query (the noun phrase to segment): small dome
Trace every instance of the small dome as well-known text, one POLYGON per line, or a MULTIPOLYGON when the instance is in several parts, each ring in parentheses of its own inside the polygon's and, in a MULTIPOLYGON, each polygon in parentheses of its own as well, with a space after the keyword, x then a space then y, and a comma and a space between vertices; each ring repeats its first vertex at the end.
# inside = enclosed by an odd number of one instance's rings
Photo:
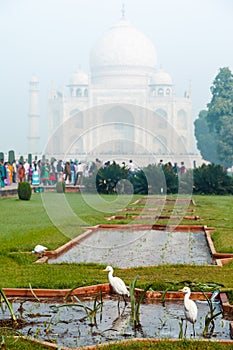
POLYGON ((70 80, 70 85, 88 85, 88 76, 84 71, 80 70, 76 72, 74 72, 74 73, 70 80))
POLYGON ((170 75, 162 69, 159 69, 153 76, 151 80, 151 85, 173 85, 172 80, 170 75))
POLYGON ((92 70, 108 67, 134 67, 139 68, 155 69, 156 63, 156 51, 153 44, 145 35, 130 24, 131 23, 123 18, 110 28, 97 43, 93 48, 90 55, 90 65, 92 70))

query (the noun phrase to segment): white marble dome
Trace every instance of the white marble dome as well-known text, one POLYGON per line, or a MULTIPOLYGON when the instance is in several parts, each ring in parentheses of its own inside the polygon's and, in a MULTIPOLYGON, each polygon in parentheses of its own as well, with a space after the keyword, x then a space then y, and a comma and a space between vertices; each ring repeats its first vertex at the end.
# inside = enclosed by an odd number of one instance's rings
POLYGON ((163 69, 159 69, 153 76, 151 80, 151 85, 171 85, 173 84, 171 76, 165 71, 163 69))
POLYGON ((80 70, 75 72, 74 72, 70 80, 70 85, 88 85, 88 76, 84 71, 80 70))
POLYGON ((131 25, 130 22, 123 18, 110 28, 96 44, 93 48, 90 55, 90 66, 92 70, 108 67, 141 67, 155 69, 157 61, 155 48, 151 41, 141 32, 131 25))

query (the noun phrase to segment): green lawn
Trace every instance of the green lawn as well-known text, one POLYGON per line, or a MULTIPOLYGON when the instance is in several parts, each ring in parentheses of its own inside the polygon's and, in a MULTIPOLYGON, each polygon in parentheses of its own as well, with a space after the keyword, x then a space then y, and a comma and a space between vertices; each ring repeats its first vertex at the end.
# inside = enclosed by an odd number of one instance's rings
MULTIPOLYGON (((36 244, 42 244, 52 250, 67 242, 70 238, 62 230, 62 226, 58 222, 58 228, 54 226, 47 214, 47 207, 43 205, 40 194, 34 194, 30 201, 21 201, 16 198, 1 199, 0 244, 0 264, 5 267, 0 270, 0 281, 2 287, 26 287, 30 284, 35 288, 41 287, 46 288, 71 288, 77 285, 106 282, 106 275, 102 273, 100 266, 94 264, 86 265, 72 265, 67 264, 59 265, 46 265, 31 264, 37 259, 34 255, 28 254, 36 244)), ((131 269, 123 272, 125 281, 130 282, 137 272, 140 277, 138 283, 142 285, 153 282, 159 285, 166 285, 167 281, 181 281, 187 278, 202 282, 215 281, 224 285, 228 289, 233 289, 233 262, 221 268, 214 266, 210 267, 192 266, 165 266, 131 269)), ((233 202, 231 196, 194 196, 196 206, 189 206, 194 210, 192 214, 201 216, 201 221, 194 221, 195 224, 211 226, 217 228, 212 234, 217 252, 233 252, 233 219, 232 212, 233 202)), ((118 210, 126 203, 123 195, 117 203, 115 196, 107 196, 101 197, 90 195, 86 195, 67 193, 66 198, 68 204, 76 214, 77 220, 65 217, 71 238, 85 231, 87 226, 95 225, 99 223, 107 223, 106 217, 119 214, 118 210), (82 226, 77 225, 81 219, 82 226), (116 211, 110 212, 111 209, 116 211)), ((135 196, 127 206, 138 207, 134 203, 140 196, 135 196)), ((182 223, 193 223, 188 220, 183 220, 182 223)), ((118 274, 123 273, 119 270, 118 274)))
MULTIPOLYGON (((71 288, 79 286, 103 283, 107 283, 107 275, 101 271, 104 266, 94 264, 63 264, 59 265, 33 264, 36 259, 34 255, 29 253, 36 244, 42 244, 53 250, 65 243, 71 238, 83 232, 87 227, 101 223, 109 223, 105 217, 113 215, 119 215, 121 209, 126 206, 134 208, 135 212, 140 212, 144 206, 132 204, 141 196, 126 197, 87 195, 83 196, 76 193, 66 193, 65 198, 67 205, 71 210, 63 210, 60 201, 63 195, 54 196, 48 194, 47 199, 42 199, 40 194, 33 194, 30 201, 20 201, 16 197, 0 199, 0 211, 1 215, 0 226, 0 287, 29 287, 29 283, 34 288, 71 288), (54 221, 58 227, 54 226, 54 221)), ((199 283, 213 282, 223 285, 222 290, 228 291, 229 298, 233 303, 233 262, 222 267, 212 266, 189 266, 181 265, 135 268, 124 270, 116 269, 117 275, 124 278, 127 284, 131 283, 136 275, 140 275, 136 286, 144 288, 147 284, 152 283, 154 289, 163 290, 169 287, 174 288, 174 283, 187 280, 199 283)), ((193 224, 210 226, 215 228, 212 235, 216 250, 220 252, 233 253, 233 218, 232 214, 233 204, 232 196, 193 196, 196 206, 189 206, 195 211, 191 213, 185 215, 199 215, 202 220, 191 222, 187 220, 182 220, 182 224, 193 224)), ((177 345, 174 349, 184 349, 189 347, 177 345)), ((165 209, 173 210, 171 206, 165 209)), ((205 350, 209 347, 200 347, 205 350)), ((19 349, 12 346, 11 349, 19 349)))

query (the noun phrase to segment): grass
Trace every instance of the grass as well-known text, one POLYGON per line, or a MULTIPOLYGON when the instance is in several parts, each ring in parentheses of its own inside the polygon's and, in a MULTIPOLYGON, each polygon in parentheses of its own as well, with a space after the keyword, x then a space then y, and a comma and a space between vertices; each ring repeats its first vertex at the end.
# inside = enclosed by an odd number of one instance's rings
MULTIPOLYGON (((20 201, 15 198, 1 199, 0 243, 0 264, 5 268, 0 270, 1 287, 28 287, 30 282, 33 288, 71 288, 77 285, 85 285, 106 282, 106 276, 101 272, 102 266, 91 264, 78 264, 47 265, 31 264, 37 259, 34 255, 28 254, 36 244, 42 244, 52 250, 67 242, 69 238, 53 225, 48 217, 40 196, 35 194, 30 201, 20 201)), ((159 286, 167 286, 167 281, 173 281, 191 279, 205 283, 208 275, 208 281, 213 281, 224 284, 226 289, 233 289, 233 281, 232 276, 233 262, 221 268, 204 266, 159 266, 155 267, 131 269, 124 271, 120 270, 117 274, 121 274, 129 284, 137 273, 140 277, 139 282, 143 288, 146 283, 154 282, 159 286)), ((195 215, 199 215, 202 219, 201 224, 216 227, 216 231, 212 233, 217 252, 233 252, 233 236, 230 230, 233 226, 232 207, 232 197, 228 196, 209 197, 205 196, 195 196, 195 215), (214 226, 210 224, 214 221, 214 226)), ((66 194, 70 205, 80 218, 86 221, 86 226, 107 222, 106 217, 119 212, 105 213, 104 202, 102 206, 103 210, 98 211, 94 208, 98 205, 98 200, 91 196, 87 199, 88 205, 80 194, 66 194)), ((76 234, 83 232, 86 227, 78 227, 74 225, 76 234)), ((115 196, 106 196, 108 204, 114 201, 115 196)), ((130 201, 135 202, 137 196, 130 201)), ((121 202, 115 206, 120 207, 121 202)), ((72 227, 72 221, 68 224, 72 227)))
POLYGON ((233 227, 233 215, 232 217, 233 205, 232 196, 195 196, 195 201, 196 205, 195 209, 195 213, 201 217, 204 224, 210 227, 214 227, 215 231, 213 232, 212 237, 217 252, 224 253, 233 253, 233 233, 232 235, 233 227))
MULTIPOLYGON (((198 349, 205 350, 228 350, 232 349, 232 344, 221 344, 217 342, 209 341, 193 341, 185 340, 173 342, 169 342, 168 340, 163 340, 158 342, 154 342, 149 340, 142 340, 137 342, 127 341, 123 345, 120 343, 107 344, 100 349, 109 350, 120 350, 124 349, 135 350, 149 350, 147 349, 154 350, 200 350, 198 349)), ((6 349, 17 350, 44 350, 49 348, 38 344, 33 344, 29 342, 22 339, 15 339, 12 337, 8 338, 5 338, 6 349)))
MULTIPOLYGON (((108 196, 84 195, 69 192, 65 196, 67 202, 72 209, 72 213, 64 217, 64 223, 60 222, 55 226, 48 215, 49 211, 47 207, 43 205, 41 194, 33 194, 30 201, 21 201, 16 198, 5 198, 0 200, 1 207, 0 234, 0 288, 14 287, 39 288, 70 288, 107 282, 106 275, 102 272, 103 266, 96 264, 32 264, 37 258, 33 255, 28 253, 33 249, 36 244, 42 244, 53 250, 65 243, 71 238, 83 232, 87 227, 101 223, 109 223, 106 218, 112 215, 120 215, 119 209, 126 207, 135 208, 135 213, 139 213, 143 207, 141 203, 137 206, 133 203, 141 196, 133 196, 130 200, 125 196, 108 196), (64 233, 62 224, 69 230, 64 233)), ((116 274, 125 280, 128 285, 133 281, 135 276, 139 275, 138 287, 143 289, 152 282, 154 290, 164 290, 169 287, 173 288, 175 283, 186 280, 198 283, 214 282, 223 285, 222 290, 228 291, 228 296, 233 303, 233 261, 221 268, 216 266, 165 265, 153 267, 133 268, 125 270, 116 269, 116 274)), ((182 220, 182 224, 208 225, 215 228, 212 235, 217 252, 223 252, 233 253, 233 218, 232 213, 233 205, 232 196, 193 196, 196 206, 189 206, 195 211, 186 215, 200 215, 201 221, 182 220)), ((162 342, 162 344, 152 344, 148 342, 143 345, 144 349, 154 348, 179 349, 198 349, 199 344, 195 347, 195 342, 177 342, 176 345, 168 342, 162 342)), ((6 342, 12 342, 9 348, 14 349, 27 349, 25 342, 7 339, 6 342)), ((211 349, 226 349, 230 347, 211 342, 211 349)), ((200 348, 204 349, 210 349, 210 343, 203 342, 200 348)), ((44 348, 33 344, 33 349, 42 349, 44 348)), ((108 349, 120 349, 116 344, 108 349)), ((137 349, 137 345, 133 344, 129 349, 137 349)), ((169 203, 169 212, 174 209, 169 203)), ((53 204, 59 208, 59 201, 53 204)), ((120 222, 130 222, 126 219, 120 222)))
POLYGON ((8 337, 5 336, 4 341, 5 345, 2 346, 2 349, 21 350, 46 350, 44 349, 48 350, 48 347, 46 347, 40 344, 33 344, 26 340, 18 338, 17 339, 13 337, 12 336, 8 337))
MULTIPOLYGON (((126 342, 124 345, 124 349, 129 349, 138 350, 145 349, 165 350, 163 349, 172 350, 178 350, 182 349, 193 350, 217 350, 222 349, 226 350, 231 349, 232 344, 231 346, 230 344, 226 345, 222 345, 217 343, 209 342, 187 341, 188 340, 174 342, 170 342, 165 340, 164 341, 156 342, 145 340, 146 341, 134 342, 126 342)), ((122 344, 111 344, 106 346, 102 349, 109 350, 122 350, 122 344)))

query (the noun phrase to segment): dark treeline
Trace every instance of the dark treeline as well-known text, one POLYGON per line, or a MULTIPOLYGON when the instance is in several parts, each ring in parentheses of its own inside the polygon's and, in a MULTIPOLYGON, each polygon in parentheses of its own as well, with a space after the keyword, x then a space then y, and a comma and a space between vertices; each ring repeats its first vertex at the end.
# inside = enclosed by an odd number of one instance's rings
POLYGON ((174 167, 170 163, 163 165, 149 165, 146 167, 141 169, 137 169, 132 172, 129 168, 124 165, 122 166, 114 162, 112 164, 108 164, 101 168, 96 170, 91 177, 85 179, 84 184, 87 192, 93 192, 97 190, 99 193, 108 194, 118 193, 151 194, 174 194, 178 193, 189 194, 213 194, 218 195, 233 194, 233 178, 229 176, 222 166, 211 164, 207 165, 205 164, 192 170, 188 169, 184 173, 174 171, 174 167))

